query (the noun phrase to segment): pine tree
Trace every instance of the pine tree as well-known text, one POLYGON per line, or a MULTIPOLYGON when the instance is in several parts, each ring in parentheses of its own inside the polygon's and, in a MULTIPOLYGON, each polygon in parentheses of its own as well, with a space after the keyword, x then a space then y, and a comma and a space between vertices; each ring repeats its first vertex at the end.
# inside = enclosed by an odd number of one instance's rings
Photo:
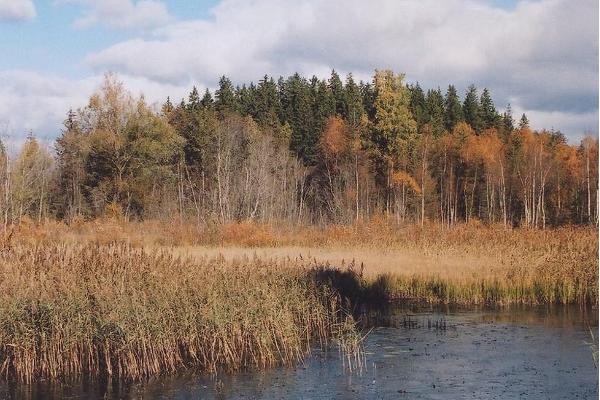
POLYGON ((476 87, 474 85, 470 85, 467 91, 463 104, 463 111, 464 119, 471 127, 471 128, 477 132, 481 131, 481 122, 479 108, 479 103, 477 91, 476 87))
POLYGON ((219 88, 215 92, 216 101, 215 102, 215 107, 221 116, 228 112, 234 112, 238 110, 234 87, 231 81, 226 76, 222 76, 219 81, 219 88))
POLYGON ((442 135, 445 127, 444 118, 444 98, 439 88, 436 90, 428 90, 425 105, 425 121, 429 126, 434 137, 438 137, 442 135))
POLYGON ((484 88, 480 98, 479 112, 480 116, 481 129, 499 128, 500 123, 500 117, 496 109, 488 89, 484 88))
POLYGON ((501 127, 500 131, 502 132, 502 136, 506 139, 514 129, 514 122, 512 114, 512 108, 510 104, 511 103, 509 103, 506 108, 505 112, 502 114, 501 123, 501 127))
MULTIPOLYGON (((370 145, 375 162, 379 183, 385 186, 385 204, 386 214, 391 211, 394 187, 401 185, 403 192, 405 187, 404 183, 414 181, 409 172, 412 156, 417 143, 417 125, 410 110, 410 90, 403 84, 404 74, 395 75, 392 71, 386 70, 384 71, 376 71, 374 81, 376 95, 374 104, 375 112, 374 122, 370 145)), ((400 195, 400 208, 405 209, 404 197, 400 195)))
MULTIPOLYGON (((67 114, 67 116, 64 122, 63 123, 64 126, 66 131, 73 131, 77 130, 78 126, 78 124, 76 120, 77 116, 75 112, 74 112, 72 108, 70 108, 67 114)), ((170 104, 169 97, 167 97, 167 103, 170 104)))
POLYGON ((309 131, 309 135, 306 150, 310 159, 316 161, 319 153, 319 144, 322 132, 324 131, 326 123, 330 116, 335 115, 335 100, 331 91, 325 80, 318 80, 314 75, 311 81, 311 86, 312 124, 309 131))
POLYGON ((260 126, 269 127, 276 131, 280 129, 280 123, 279 116, 281 113, 281 104, 276 84, 274 80, 265 75, 261 81, 259 81, 254 98, 255 104, 255 112, 253 116, 260 126))
POLYGON ((525 113, 523 113, 519 122, 519 129, 524 129, 529 128, 529 121, 525 113))
POLYGON ((418 82, 414 85, 409 85, 408 88, 410 92, 410 109, 413 116, 417 124, 417 129, 420 129, 422 125, 427 122, 427 116, 425 96, 423 91, 418 82))
POLYGON ((361 117, 364 113, 363 103, 360 91, 360 87, 355 83, 353 79, 352 74, 348 74, 346 78, 345 92, 346 106, 347 109, 346 114, 346 118, 349 123, 351 127, 355 127, 359 124, 361 117))
POLYGON ((333 94, 325 81, 319 80, 314 76, 311 80, 311 91, 312 105, 314 120, 314 130, 319 137, 323 130, 327 119, 336 113, 336 106, 333 94))
POLYGON ((343 84, 339 76, 335 70, 332 70, 330 79, 329 80, 329 89, 333 98, 335 105, 335 114, 342 116, 347 119, 347 107, 344 89, 343 84))
POLYGON ((164 116, 168 116, 172 111, 173 113, 174 107, 172 103, 171 104, 170 98, 168 95, 166 101, 162 106, 161 109, 161 114, 164 116))
POLYGON ((207 88, 200 102, 201 107, 204 109, 212 109, 214 105, 214 101, 210 92, 207 88))
POLYGON ((369 83, 365 83, 360 80, 359 87, 362 98, 363 103, 363 107, 369 119, 372 120, 375 116, 375 109, 374 105, 375 99, 375 90, 373 86, 369 83))
POLYGON ((445 127, 450 133, 456 124, 464 119, 461 103, 455 87, 453 85, 449 85, 446 93, 445 100, 445 127))
POLYGON ((306 80, 296 73, 288 78, 281 86, 282 95, 283 113, 287 122, 291 128, 290 143, 290 150, 295 153, 298 158, 302 159, 305 164, 313 164, 316 160, 316 154, 311 146, 310 138, 311 134, 310 131, 313 124, 313 119, 310 95, 310 89, 306 80))
POLYGON ((240 87, 236 87, 236 97, 238 105, 238 109, 241 115, 244 116, 250 115, 255 117, 256 111, 256 89, 253 83, 251 83, 249 88, 244 84, 240 87))
POLYGON ((191 111, 195 111, 199 109, 200 107, 200 100, 198 91, 195 85, 192 89, 188 97, 188 109, 191 111))

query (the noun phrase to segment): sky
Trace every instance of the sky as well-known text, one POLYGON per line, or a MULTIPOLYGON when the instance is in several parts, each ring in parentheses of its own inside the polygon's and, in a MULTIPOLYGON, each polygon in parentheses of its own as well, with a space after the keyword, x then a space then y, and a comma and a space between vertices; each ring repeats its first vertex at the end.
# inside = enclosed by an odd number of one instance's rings
POLYGON ((333 68, 342 76, 351 71, 355 78, 370 81, 375 69, 387 68, 405 73, 407 82, 419 82, 422 87, 447 89, 448 84, 454 84, 463 96, 469 84, 490 89, 498 109, 502 110, 510 103, 516 120, 525 111, 534 129, 561 130, 573 144, 587 134, 598 136, 598 0, 443 0, 187 0, 0 0, 0 136, 5 143, 16 146, 30 133, 49 142, 59 135, 67 110, 85 106, 90 95, 97 90, 105 72, 115 72, 134 95, 143 94, 149 102, 159 105, 169 96, 176 102, 187 96, 192 86, 214 89, 220 76, 227 75, 236 84, 255 82, 266 74, 276 77, 298 73, 328 78, 333 68))

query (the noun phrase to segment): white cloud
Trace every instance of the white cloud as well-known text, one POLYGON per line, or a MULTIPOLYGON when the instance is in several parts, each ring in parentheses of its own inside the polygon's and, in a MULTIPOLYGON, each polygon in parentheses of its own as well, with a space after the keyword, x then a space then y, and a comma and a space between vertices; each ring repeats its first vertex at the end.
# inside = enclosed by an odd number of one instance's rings
POLYGON ((32 0, 0 0, 0 22, 5 21, 17 21, 26 20, 34 18, 36 14, 36 10, 32 0))
POLYGON ((13 70, 9 71, 0 71, 0 128, 3 141, 18 141, 26 136, 30 131, 39 136, 57 136, 66 114, 70 107, 76 108, 77 106, 85 104, 86 98, 90 93, 99 80, 95 78, 73 81, 52 77, 47 77, 33 72, 13 70))
POLYGON ((559 130, 567 135, 568 139, 573 143, 577 143, 587 135, 598 136, 598 127, 599 115, 598 110, 578 113, 574 112, 551 111, 533 110, 526 110, 518 107, 513 107, 515 122, 517 124, 523 112, 529 119, 531 128, 539 130, 543 129, 552 130, 559 130))
POLYGON ((104 0, 100 1, 92 0, 71 0, 71 2, 75 2, 83 4, 85 8, 84 15, 75 22, 75 26, 81 28, 86 28, 96 24, 102 24, 111 28, 124 29, 150 29, 165 25, 172 19, 164 3, 157 0, 140 0, 136 2, 129 0, 104 0))
POLYGON ((598 4, 596 0, 584 0, 574 3, 568 0, 520 1, 514 9, 496 8, 489 3, 466 0, 410 0, 406 1, 380 0, 367 3, 361 0, 337 0, 327 1, 225 0, 212 10, 212 20, 173 23, 154 31, 154 37, 124 41, 87 57, 86 64, 98 71, 108 68, 162 82, 178 83, 193 80, 212 86, 219 75, 225 74, 238 82, 260 79, 263 74, 286 75, 295 72, 327 76, 332 67, 368 79, 374 69, 386 67, 405 72, 409 81, 419 81, 426 87, 446 86, 450 82, 464 89, 470 82, 491 89, 499 106, 503 106, 512 98, 525 109, 558 115, 580 115, 598 110, 598 4))
POLYGON ((361 0, 300 1, 258 0, 224 0, 211 10, 211 17, 205 20, 173 21, 163 4, 156 1, 106 0, 68 0, 84 3, 87 11, 78 24, 82 26, 99 23, 118 28, 154 28, 150 33, 121 42, 88 56, 84 64, 93 70, 94 78, 77 82, 44 78, 49 82, 30 84, 30 93, 16 86, 28 84, 21 79, 11 92, 0 74, 0 117, 23 115, 15 125, 22 129, 42 129, 45 123, 57 132, 65 112, 87 98, 104 71, 116 71, 134 93, 144 92, 150 101, 161 101, 169 94, 176 102, 195 84, 201 87, 214 87, 220 75, 226 74, 238 83, 259 80, 265 73, 276 76, 298 73, 328 77, 332 67, 342 73, 353 72, 356 78, 369 80, 375 68, 389 68, 406 73, 409 81, 419 81, 423 87, 444 87, 452 82, 462 91, 471 83, 490 88, 499 109, 511 102, 517 120, 523 110, 527 113, 533 127, 559 129, 576 141, 586 129, 597 135, 598 101, 598 0, 549 0, 523 1, 508 9, 493 7, 490 2, 477 2, 470 0, 404 0, 374 0, 368 3, 361 0), (59 87, 63 91, 51 96, 45 88, 59 87), (14 106, 9 95, 17 99, 14 106))
MULTIPOLYGON (((18 70, 0 71, 0 138, 6 143, 19 145, 30 132, 40 138, 50 141, 59 135, 67 112, 71 108, 75 110, 86 105, 90 95, 98 89, 103 78, 101 74, 78 80, 69 80, 61 78, 41 75, 35 72, 18 70)), ((156 108, 163 102, 169 92, 177 100, 190 89, 186 86, 179 87, 157 83, 144 78, 121 75, 117 78, 123 81, 125 86, 135 97, 143 93, 150 104, 155 104, 156 108)))

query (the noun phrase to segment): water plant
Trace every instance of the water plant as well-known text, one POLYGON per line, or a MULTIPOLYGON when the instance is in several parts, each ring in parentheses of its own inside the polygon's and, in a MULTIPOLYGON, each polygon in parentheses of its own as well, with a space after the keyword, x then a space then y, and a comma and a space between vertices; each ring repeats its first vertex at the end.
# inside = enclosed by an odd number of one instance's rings
POLYGON ((302 267, 289 262, 274 263, 250 258, 227 263, 224 259, 203 259, 179 258, 164 250, 149 251, 125 245, 102 246, 93 244, 73 245, 42 244, 13 246, 0 252, 0 376, 27 382, 45 378, 53 379, 86 375, 137 379, 191 369, 210 373, 254 367, 263 368, 279 364, 288 365, 301 361, 315 343, 326 345, 334 338, 347 350, 355 343, 354 326, 347 314, 340 311, 340 303, 335 293, 311 281, 302 267))

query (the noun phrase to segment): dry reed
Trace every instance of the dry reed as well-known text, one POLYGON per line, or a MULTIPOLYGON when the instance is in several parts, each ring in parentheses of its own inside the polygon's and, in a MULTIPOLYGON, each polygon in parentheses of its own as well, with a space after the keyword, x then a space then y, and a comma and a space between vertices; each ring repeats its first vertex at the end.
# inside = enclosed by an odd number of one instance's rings
POLYGON ((5 247, 0 254, 0 376, 30 382, 37 379, 74 377, 82 374, 115 376, 124 379, 135 379, 178 372, 187 368, 210 372, 251 367, 267 367, 279 364, 287 365, 300 361, 317 341, 324 344, 333 338, 346 344, 346 337, 353 338, 353 325, 345 314, 340 312, 336 295, 311 280, 304 267, 291 263, 273 263, 247 259, 229 263, 222 259, 201 259, 179 258, 166 251, 147 251, 126 245, 62 244, 40 244, 5 247))

